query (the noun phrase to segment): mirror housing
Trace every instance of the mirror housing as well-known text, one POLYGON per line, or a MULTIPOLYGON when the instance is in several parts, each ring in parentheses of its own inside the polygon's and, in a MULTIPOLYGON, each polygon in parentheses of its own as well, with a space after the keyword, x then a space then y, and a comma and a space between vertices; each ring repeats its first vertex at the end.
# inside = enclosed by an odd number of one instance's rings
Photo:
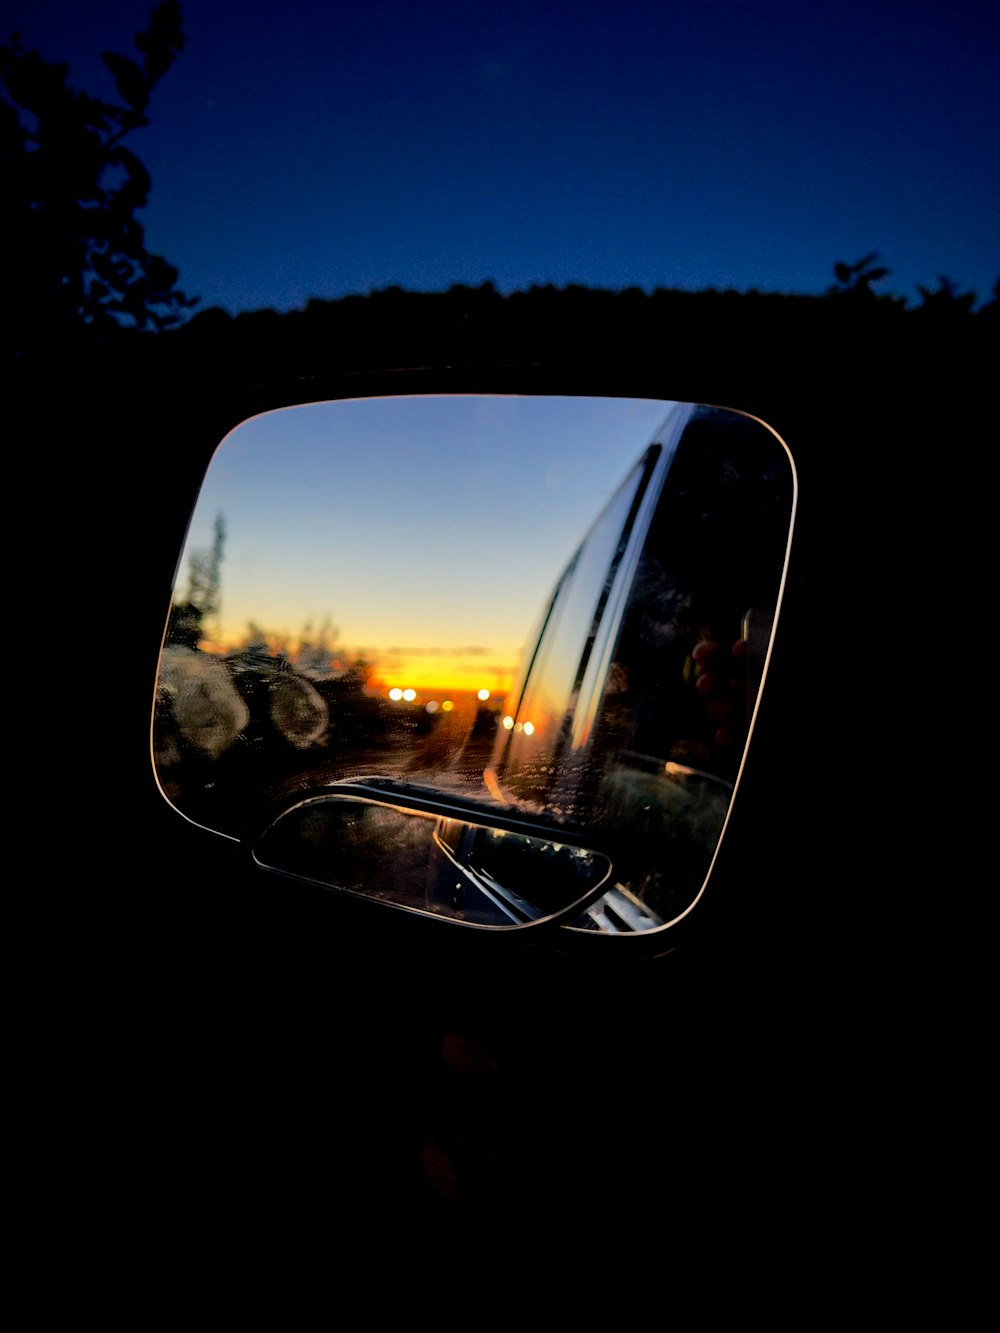
MULTIPOLYGON (((221 561, 194 545, 214 475, 248 450, 243 437, 272 423, 280 425, 282 470, 292 472, 293 419, 327 422, 326 452, 336 460, 350 457, 349 438, 337 441, 338 422, 368 414, 384 435, 387 420, 427 430, 427 411, 465 413, 461 421, 511 428, 511 398, 430 394, 311 403, 248 420, 229 435, 212 462, 181 558, 158 673, 152 744, 160 789, 185 817, 253 847, 260 866, 427 916, 504 930, 559 926, 561 936, 652 937, 679 923, 702 896, 727 824, 754 725, 786 583, 797 495, 795 472, 788 449, 769 427, 744 414, 686 404, 652 402, 661 423, 558 577, 500 709, 484 707, 408 713, 341 675, 317 675, 300 643, 294 657, 258 640, 225 652, 205 642, 204 626, 228 592, 218 583, 221 561), (480 760, 473 782, 456 783, 456 751, 480 760), (187 601, 181 595, 185 564, 189 572, 187 601)), ((531 444, 559 430, 556 410, 602 414, 611 402, 620 423, 629 411, 625 401, 541 397, 515 399, 516 411, 540 413, 531 444)), ((381 533, 380 477, 373 471, 367 521, 381 533)), ((421 544, 440 539, 432 527, 421 544)))

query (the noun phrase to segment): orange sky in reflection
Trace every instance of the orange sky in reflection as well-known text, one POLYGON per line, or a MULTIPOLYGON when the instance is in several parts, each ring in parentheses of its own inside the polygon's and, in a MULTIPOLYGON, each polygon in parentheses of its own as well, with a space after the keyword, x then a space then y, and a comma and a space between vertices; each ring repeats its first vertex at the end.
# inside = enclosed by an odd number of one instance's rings
MULTIPOLYGON (((443 698, 450 692, 466 692, 487 689, 493 699, 503 698, 510 689, 517 666, 516 653, 507 661, 497 660, 495 655, 484 652, 451 652, 442 648, 389 649, 353 648, 338 644, 332 647, 328 659, 332 670, 340 672, 362 659, 368 664, 368 677, 372 687, 383 693, 394 687, 417 689, 423 698, 443 698)), ((247 646, 250 637, 245 627, 240 634, 205 635, 200 641, 203 651, 227 655, 247 646)), ((302 647, 301 637, 267 633, 264 640, 272 657, 282 652, 295 664, 302 647)))
POLYGON ((449 657, 442 655, 408 657, 387 655, 385 659, 375 663, 374 681, 386 687, 414 688, 421 692, 464 691, 476 691, 482 688, 488 689, 493 696, 503 696, 509 690, 517 663, 504 665, 477 658, 449 657))

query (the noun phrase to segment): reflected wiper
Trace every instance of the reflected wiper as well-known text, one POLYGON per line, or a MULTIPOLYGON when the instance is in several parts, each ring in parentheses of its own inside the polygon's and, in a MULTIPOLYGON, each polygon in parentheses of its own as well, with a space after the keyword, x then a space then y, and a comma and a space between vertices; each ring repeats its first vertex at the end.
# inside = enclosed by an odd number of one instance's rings
POLYGON ((499 910, 515 924, 522 924, 540 919, 544 915, 543 911, 498 882, 481 867, 460 861, 442 836, 438 828, 434 834, 434 842, 455 868, 495 905, 499 910))

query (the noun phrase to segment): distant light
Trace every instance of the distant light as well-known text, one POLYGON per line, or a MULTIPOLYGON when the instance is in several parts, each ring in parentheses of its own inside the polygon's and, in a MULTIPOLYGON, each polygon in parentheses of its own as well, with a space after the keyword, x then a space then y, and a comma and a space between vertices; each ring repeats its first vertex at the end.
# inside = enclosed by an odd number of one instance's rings
POLYGON ((480 700, 484 701, 490 698, 490 692, 487 688, 483 688, 478 691, 477 696, 480 700))
POLYGON ((416 691, 412 688, 407 688, 402 693, 402 697, 405 701, 412 702, 416 697, 416 691))
POLYGON ((514 723, 514 730, 516 734, 522 732, 523 728, 522 724, 519 722, 514 723))
POLYGON ((529 721, 524 723, 523 729, 525 734, 531 736, 534 732, 535 728, 532 722, 529 721))
POLYGON ((403 691, 399 687, 395 687, 389 690, 389 698, 394 701, 398 701, 403 698, 403 691))
POLYGON ((435 700, 430 700, 425 707, 427 712, 432 714, 439 710, 439 703, 435 700))
POLYGON ((441 704, 443 711, 450 712, 454 706, 452 700, 446 700, 441 704))
POLYGON ((509 715, 503 717, 502 724, 505 729, 510 730, 514 724, 513 717, 509 715))

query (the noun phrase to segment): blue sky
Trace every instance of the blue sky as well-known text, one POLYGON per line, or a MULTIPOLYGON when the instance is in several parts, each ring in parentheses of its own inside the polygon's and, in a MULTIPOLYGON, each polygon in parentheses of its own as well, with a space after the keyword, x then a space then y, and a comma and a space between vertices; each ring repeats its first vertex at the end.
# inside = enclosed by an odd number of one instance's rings
MULTIPOLYGON (((916 300, 916 285, 934 286, 940 274, 986 298, 1000 272, 1000 21, 992 3, 844 2, 821 7, 776 0, 703 0, 699 4, 513 2, 368 0, 365 5, 190 0, 183 6, 188 46, 154 93, 150 126, 129 140, 151 171, 154 192, 143 216, 149 246, 179 267, 183 289, 229 311, 300 308, 311 297, 330 298, 397 285, 422 292, 491 280, 505 293, 537 283, 821 292, 832 282, 832 264, 876 250, 892 273, 882 288, 916 300)), ((2 0, 0 37, 19 29, 26 44, 71 65, 71 80, 95 93, 115 94, 99 52, 127 52, 153 6, 143 0, 105 0, 97 7, 57 0, 2 0)))
POLYGON ((226 648, 245 638, 250 620, 297 645, 307 624, 314 639, 326 620, 337 626, 332 638, 357 654, 377 660, 388 684, 506 688, 530 627, 579 541, 669 415, 666 405, 649 400, 456 397, 338 402, 265 413, 242 424, 220 445, 206 479, 179 566, 178 587, 184 597, 191 552, 210 548, 216 514, 224 514, 227 529, 220 623, 207 627, 226 648))

